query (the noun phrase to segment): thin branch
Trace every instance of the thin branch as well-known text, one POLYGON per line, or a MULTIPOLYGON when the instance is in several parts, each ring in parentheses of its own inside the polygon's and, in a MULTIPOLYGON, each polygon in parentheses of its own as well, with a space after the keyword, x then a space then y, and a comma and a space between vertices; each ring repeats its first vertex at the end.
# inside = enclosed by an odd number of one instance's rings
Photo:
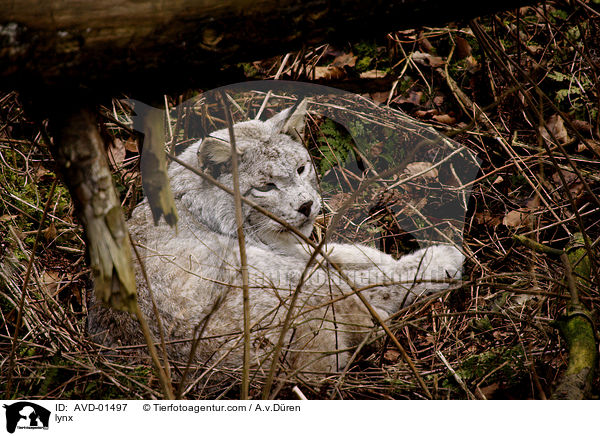
POLYGON ((250 314, 249 291, 249 282, 247 258, 245 240, 243 229, 242 205, 239 181, 238 154, 230 109, 228 103, 225 91, 220 91, 221 101, 225 114, 230 140, 233 183, 233 192, 235 208, 235 215, 237 230, 237 236, 240 255, 243 299, 243 311, 244 317, 243 321, 244 333, 243 362, 242 375, 241 400, 248 400, 249 381, 250 343, 250 314))

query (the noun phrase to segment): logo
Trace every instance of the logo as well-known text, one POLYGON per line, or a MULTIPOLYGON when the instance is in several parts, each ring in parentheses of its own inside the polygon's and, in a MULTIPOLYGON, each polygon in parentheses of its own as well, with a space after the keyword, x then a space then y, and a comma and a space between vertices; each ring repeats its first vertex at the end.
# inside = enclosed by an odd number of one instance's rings
POLYGON ((48 429, 50 416, 51 412, 43 407, 31 402, 21 401, 10 405, 2 405, 6 410, 6 428, 9 433, 14 433, 16 429, 48 429))

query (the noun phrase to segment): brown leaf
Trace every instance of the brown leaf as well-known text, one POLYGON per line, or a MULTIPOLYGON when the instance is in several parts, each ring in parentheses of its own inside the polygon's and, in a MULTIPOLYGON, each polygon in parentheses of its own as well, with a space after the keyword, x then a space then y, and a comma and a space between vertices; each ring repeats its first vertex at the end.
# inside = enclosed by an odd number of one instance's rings
POLYGON ((600 142, 594 140, 588 139, 586 139, 587 146, 582 142, 579 143, 577 149, 578 152, 581 152, 588 151, 590 147, 595 152, 600 154, 600 142))
POLYGON ((489 399, 499 388, 500 387, 499 383, 496 382, 482 388, 480 388, 480 390, 485 396, 485 397, 489 399))
POLYGON ((0 216, 0 223, 7 222, 7 221, 11 221, 19 217, 19 215, 4 215, 0 216))
POLYGON ((541 134, 547 143, 554 143, 551 133, 561 145, 567 143, 570 139, 567 131, 564 125, 563 119, 559 115, 555 114, 550 117, 546 123, 546 127, 541 129, 541 134))
POLYGON ((585 187, 583 183, 579 182, 578 183, 574 183, 569 186, 569 190, 572 196, 575 200, 579 200, 583 193, 585 187))
POLYGON ((412 162, 407 165, 403 172, 408 176, 413 176, 422 173, 419 177, 427 179, 437 179, 438 175, 438 170, 435 168, 429 169, 434 165, 429 162, 412 162))
POLYGON ((137 140, 134 138, 130 138, 125 141, 125 149, 133 153, 137 153, 139 151, 138 144, 137 140))
POLYGON ((340 55, 335 58, 334 59, 331 64, 332 66, 342 68, 346 66, 349 67, 354 67, 356 63, 357 57, 358 56, 354 56, 351 52, 349 53, 345 53, 340 55))
POLYGON ((463 59, 471 55, 472 50, 470 45, 468 41, 466 39, 459 36, 457 36, 453 39, 455 40, 456 48, 456 55, 458 59, 463 59))
POLYGON ((53 271, 45 270, 42 275, 40 279, 43 291, 48 295, 52 295, 58 290, 60 282, 60 276, 57 272, 53 271))
POLYGON ((581 132, 587 133, 591 132, 592 128, 592 125, 588 122, 575 119, 571 121, 575 129, 581 132))
POLYGON ((57 230, 54 224, 54 222, 51 222, 49 226, 43 231, 43 235, 46 240, 47 241, 51 241, 55 238, 57 234, 57 230))
POLYGON ((35 176, 36 180, 40 181, 47 177, 52 172, 47 169, 40 163, 36 163, 34 164, 35 172, 35 176))
POLYGON ((433 115, 433 119, 441 123, 445 124, 452 125, 456 123, 456 118, 453 117, 447 114, 442 114, 438 115, 433 115))
POLYGON ((383 357, 386 362, 393 363, 397 362, 400 356, 400 352, 394 349, 388 349, 390 350, 386 350, 383 357))
POLYGON ((371 79, 382 78, 386 76, 386 73, 380 70, 373 69, 362 73, 360 74, 360 78, 363 79, 371 79))
POLYGON ((420 118, 428 118, 433 115, 437 115, 438 113, 437 109, 432 109, 428 110, 419 110, 415 111, 414 115, 420 118))
POLYGON ((423 92, 419 91, 415 91, 411 90, 410 92, 409 90, 408 98, 402 96, 396 97, 393 101, 394 103, 399 104, 408 104, 417 106, 420 105, 421 99, 423 95, 423 92))
POLYGON ((332 80, 338 80, 343 78, 347 75, 343 69, 336 66, 331 65, 329 66, 319 66, 315 67, 315 79, 332 80))
POLYGON ((508 227, 518 228, 529 224, 531 215, 530 211, 527 209, 520 209, 518 210, 514 210, 507 213, 501 223, 508 227))
POLYGON ((444 66, 445 62, 442 58, 438 56, 434 56, 427 53, 423 53, 419 51, 412 52, 412 60, 416 63, 427 66, 434 67, 434 68, 444 66))
POLYGON ((382 92, 376 92, 370 93, 370 96, 372 100, 379 104, 383 104, 386 103, 389 95, 389 91, 386 91, 382 92))
POLYGON ((435 49, 431 43, 427 38, 423 36, 423 32, 419 32, 419 44, 420 46, 425 52, 430 53, 434 53, 435 49))

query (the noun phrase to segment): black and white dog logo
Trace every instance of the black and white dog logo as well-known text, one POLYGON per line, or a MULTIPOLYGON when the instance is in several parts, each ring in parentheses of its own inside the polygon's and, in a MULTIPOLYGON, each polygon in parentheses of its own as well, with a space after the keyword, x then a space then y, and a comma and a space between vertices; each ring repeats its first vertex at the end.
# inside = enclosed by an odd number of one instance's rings
POLYGON ((50 416, 51 412, 43 407, 31 402, 21 401, 8 405, 2 405, 6 410, 6 428, 9 433, 14 433, 16 429, 48 429, 50 416))

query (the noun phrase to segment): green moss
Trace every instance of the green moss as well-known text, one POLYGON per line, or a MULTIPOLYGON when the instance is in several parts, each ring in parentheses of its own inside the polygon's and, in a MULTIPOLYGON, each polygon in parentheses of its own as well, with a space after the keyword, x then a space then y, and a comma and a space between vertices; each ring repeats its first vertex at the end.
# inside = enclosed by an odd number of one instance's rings
POLYGON ((355 67, 358 72, 364 72, 369 70, 372 63, 373 59, 372 57, 366 56, 367 57, 363 57, 358 60, 357 59, 356 65, 355 67))
POLYGON ((260 73, 256 67, 251 63, 240 63, 236 65, 244 70, 244 75, 248 78, 262 78, 260 73))
POLYGON ((389 59, 380 55, 380 50, 377 45, 376 41, 371 40, 369 41, 362 41, 352 45, 352 51, 357 57, 355 68, 355 70, 359 73, 374 69, 376 68, 385 72, 389 71, 390 68, 389 59))
MULTIPOLYGON (((521 346, 509 347, 511 348, 502 347, 471 356, 464 360, 456 372, 467 384, 480 382, 486 376, 485 383, 490 384, 496 382, 501 382, 507 385, 513 385, 518 383, 526 371, 524 363, 525 360, 521 346)), ((446 377, 442 382, 442 386, 448 388, 459 388, 454 378, 449 372, 446 377)))

